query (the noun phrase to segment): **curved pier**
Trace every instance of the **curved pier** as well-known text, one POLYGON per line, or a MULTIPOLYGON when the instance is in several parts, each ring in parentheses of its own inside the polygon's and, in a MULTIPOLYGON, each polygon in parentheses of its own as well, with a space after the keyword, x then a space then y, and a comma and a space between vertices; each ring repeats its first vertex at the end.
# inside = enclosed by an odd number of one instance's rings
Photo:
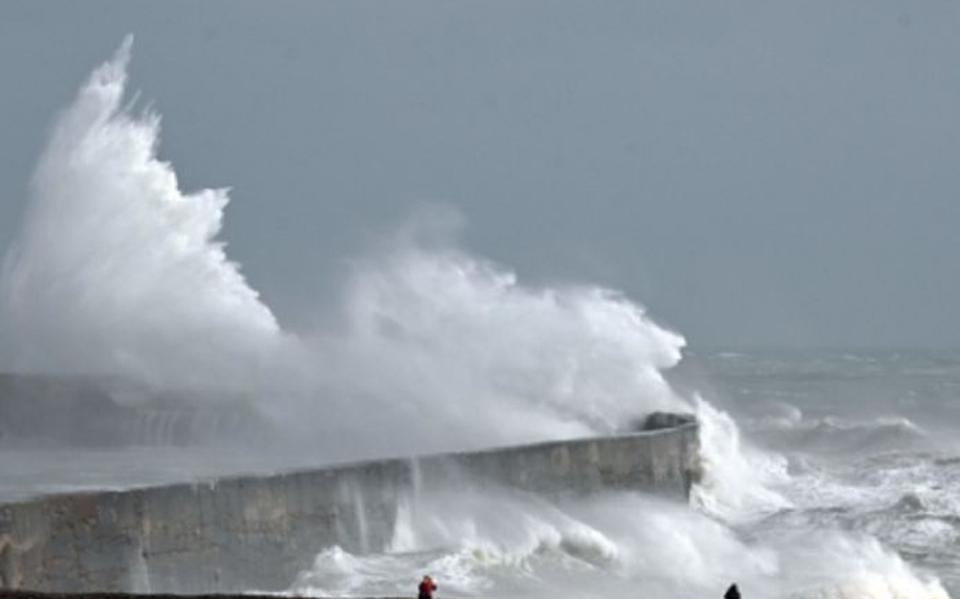
POLYGON ((647 420, 655 429, 608 437, 561 441, 481 451, 363 462, 269 476, 224 478, 212 481, 119 491, 49 496, 0 506, 0 588, 58 592, 202 593, 282 590, 324 548, 337 544, 353 552, 383 551, 392 539, 399 506, 426 485, 462 488, 506 487, 549 496, 587 494, 606 489, 637 490, 685 501, 697 470, 698 443, 697 424, 688 417, 647 420))

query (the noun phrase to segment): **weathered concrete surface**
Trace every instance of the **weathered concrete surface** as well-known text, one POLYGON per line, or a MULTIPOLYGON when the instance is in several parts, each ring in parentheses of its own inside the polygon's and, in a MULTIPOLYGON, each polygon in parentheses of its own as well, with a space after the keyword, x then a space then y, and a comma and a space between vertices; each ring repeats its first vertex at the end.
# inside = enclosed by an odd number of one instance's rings
POLYGON ((114 591, 191 593, 259 590, 270 591, 285 589, 322 549, 337 544, 354 553, 381 551, 391 543, 399 505, 415 496, 422 485, 501 486, 550 495, 581 494, 606 489, 635 489, 685 500, 697 471, 698 440, 696 422, 688 421, 667 429, 640 432, 611 437, 555 442, 478 452, 367 462, 266 477, 250 477, 114 492, 60 495, 0 507, 0 588, 46 591, 114 591))

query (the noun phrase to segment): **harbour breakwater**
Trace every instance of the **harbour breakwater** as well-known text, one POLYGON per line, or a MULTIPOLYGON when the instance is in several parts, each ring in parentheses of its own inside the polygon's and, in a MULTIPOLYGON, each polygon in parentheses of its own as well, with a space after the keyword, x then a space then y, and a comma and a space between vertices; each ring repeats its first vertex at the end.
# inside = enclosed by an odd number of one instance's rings
POLYGON ((608 489, 635 490, 685 500, 698 471, 698 434, 696 421, 684 416, 656 415, 647 419, 642 430, 615 436, 552 442, 482 451, 363 462, 267 476, 244 476, 185 484, 107 492, 55 495, 0 506, 0 588, 43 591, 200 593, 281 590, 325 548, 337 545, 356 553, 386 550, 393 539, 400 506, 416 500, 417 494, 443 488, 472 489, 505 488, 555 497, 588 494, 608 489))

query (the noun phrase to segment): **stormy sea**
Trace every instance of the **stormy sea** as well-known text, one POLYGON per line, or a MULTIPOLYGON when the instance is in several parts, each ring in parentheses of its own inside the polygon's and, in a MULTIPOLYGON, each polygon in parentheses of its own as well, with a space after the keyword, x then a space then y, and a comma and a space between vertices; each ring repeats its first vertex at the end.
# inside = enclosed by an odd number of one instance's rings
POLYGON ((291 590, 336 595, 403 593, 410 569, 435 573, 454 595, 625 597, 637 594, 677 597, 718 595, 726 581, 735 581, 751 597, 947 597, 960 592, 960 504, 960 449, 956 441, 957 399, 960 394, 960 353, 941 351, 698 351, 694 347, 668 376, 677 388, 702 389, 704 396, 724 406, 725 414, 701 399, 695 408, 701 421, 707 479, 695 489, 691 506, 678 506, 629 495, 610 495, 574 505, 506 504, 491 514, 484 500, 446 497, 419 507, 420 514, 398 530, 395 551, 362 557, 333 548, 317 557, 313 570, 303 573, 291 590))
POLYGON ((749 598, 932 598, 960 594, 960 449, 954 441, 960 381, 960 354, 934 351, 723 351, 688 347, 683 335, 659 325, 638 300, 592 284, 530 285, 509 268, 473 254, 458 243, 459 216, 443 209, 414 217, 390 238, 351 262, 339 306, 310 331, 286 328, 243 275, 218 237, 230 196, 225 188, 182 192, 172 165, 158 158, 159 115, 132 102, 125 89, 132 42, 127 40, 112 59, 95 70, 56 122, 36 170, 20 236, 5 258, 0 286, 0 339, 4 371, 111 378, 121 404, 140 401, 125 385, 175 392, 200 413, 253 412, 284 438, 280 445, 244 438, 200 448, 173 441, 173 422, 162 417, 140 422, 142 442, 94 449, 0 436, 0 498, 7 500, 55 491, 114 488, 197 479, 237 472, 267 472, 350 460, 479 448, 621 432, 641 415, 656 411, 693 412, 700 421, 702 475, 687 504, 623 492, 555 502, 520 493, 443 490, 421 495, 402 509, 387 550, 357 554, 331 546, 289 583, 288 593, 333 596, 408 595, 422 573, 434 576, 444 597, 719 597, 731 581, 749 598))

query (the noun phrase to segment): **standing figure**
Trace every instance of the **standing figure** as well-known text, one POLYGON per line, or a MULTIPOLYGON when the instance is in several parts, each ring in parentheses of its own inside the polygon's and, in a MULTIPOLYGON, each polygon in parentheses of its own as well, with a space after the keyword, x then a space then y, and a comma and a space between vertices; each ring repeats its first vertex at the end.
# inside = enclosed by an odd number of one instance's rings
POLYGON ((735 583, 731 584, 724 594, 724 599, 742 599, 738 588, 735 583))
POLYGON ((418 592, 418 599, 432 599, 433 593, 437 588, 437 586, 433 580, 429 575, 425 575, 419 585, 418 592))

